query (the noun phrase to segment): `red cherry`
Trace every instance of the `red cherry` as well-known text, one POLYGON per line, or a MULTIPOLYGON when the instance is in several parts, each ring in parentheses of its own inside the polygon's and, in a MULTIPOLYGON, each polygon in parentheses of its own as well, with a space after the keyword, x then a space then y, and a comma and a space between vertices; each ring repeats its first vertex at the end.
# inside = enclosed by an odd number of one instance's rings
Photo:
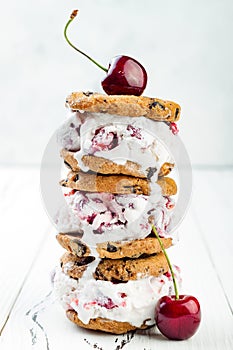
POLYGON ((147 74, 144 68, 139 62, 132 58, 127 56, 116 56, 110 62, 106 78, 104 78, 102 82, 102 86, 105 92, 109 95, 120 95, 118 94, 127 95, 133 95, 140 96, 143 92, 146 86, 147 82, 147 74))
POLYGON ((201 319, 201 314, 200 305, 198 301, 195 297, 191 296, 183 295, 179 295, 174 272, 168 256, 164 247, 163 243, 160 238, 156 228, 152 224, 152 230, 157 238, 168 263, 174 287, 175 295, 168 296, 164 296, 160 298, 156 306, 155 313, 155 320, 158 328, 164 336, 170 339, 177 340, 182 340, 187 339, 194 335, 200 323, 201 319))
POLYGON ((161 333, 168 338, 174 340, 182 340, 187 339, 194 335, 198 328, 201 320, 201 312, 200 305, 198 301, 195 297, 187 295, 180 295, 178 300, 175 295, 170 296, 165 296, 160 299, 157 304, 155 312, 155 318, 157 326, 161 333))
POLYGON ((110 95, 133 95, 140 96, 143 92, 146 86, 147 82, 147 74, 145 69, 139 62, 132 58, 127 56, 117 56, 112 59, 109 65, 108 69, 101 65, 88 55, 79 49, 71 43, 67 36, 67 30, 70 24, 74 19, 77 16, 78 10, 74 10, 71 15, 69 20, 66 25, 64 29, 64 35, 67 42, 71 47, 87 58, 100 68, 105 71, 107 75, 102 82, 102 86, 105 92, 110 95))

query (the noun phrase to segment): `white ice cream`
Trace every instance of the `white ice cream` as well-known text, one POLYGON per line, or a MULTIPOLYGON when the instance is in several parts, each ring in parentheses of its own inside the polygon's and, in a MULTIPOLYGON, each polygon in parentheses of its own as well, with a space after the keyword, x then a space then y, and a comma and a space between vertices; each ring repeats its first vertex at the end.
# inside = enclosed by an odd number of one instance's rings
POLYGON ((67 119, 65 123, 63 123, 62 127, 59 128, 57 132, 57 140, 59 144, 61 147, 71 151, 76 151, 80 149, 80 133, 81 119, 79 114, 77 113, 72 113, 72 115, 67 119))
MULTIPOLYGON (((59 144, 69 150, 76 150, 75 157, 78 161, 80 166, 83 171, 89 170, 82 162, 83 155, 94 155, 98 157, 102 157, 110 160, 118 164, 125 164, 127 160, 138 163, 141 167, 142 171, 147 174, 146 169, 152 167, 156 167, 158 171, 160 167, 165 161, 171 161, 171 157, 165 147, 159 141, 156 137, 156 121, 151 120, 144 117, 130 117, 111 115, 104 113, 88 113, 74 112, 69 118, 60 128, 57 135, 59 144)), ((154 179, 156 182, 156 175, 154 179)))
MULTIPOLYGON (((166 198, 162 196, 160 187, 156 184, 154 191, 150 196, 133 194, 125 195, 106 193, 92 193, 77 191, 71 191, 70 194, 65 196, 69 208, 73 210, 74 215, 77 220, 77 226, 83 234, 82 240, 89 245, 96 246, 94 244, 109 241, 119 241, 143 238, 149 235, 151 231, 151 222, 153 221, 161 236, 168 236, 167 229, 169 224, 171 214, 173 207, 170 198, 166 198)), ((68 230, 63 232, 70 232, 70 227, 68 230)))
MULTIPOLYGON (((63 306, 67 310, 72 309, 76 311, 80 320, 86 324, 92 319, 99 317, 122 322, 130 322, 133 326, 140 327, 146 321, 147 326, 155 324, 154 316, 155 306, 159 298, 165 295, 174 294, 171 276, 167 274, 156 277, 151 276, 134 281, 129 281, 126 283, 113 284, 113 282, 96 280, 92 278, 76 280, 71 278, 62 272, 59 267, 56 272, 54 279, 54 290, 55 294, 63 306)), ((178 269, 174 267, 178 282, 181 283, 178 269)))
POLYGON ((54 218, 54 221, 58 230, 63 233, 74 232, 78 231, 81 232, 81 223, 79 217, 73 213, 71 208, 70 208, 66 205, 64 205, 59 208, 54 218))

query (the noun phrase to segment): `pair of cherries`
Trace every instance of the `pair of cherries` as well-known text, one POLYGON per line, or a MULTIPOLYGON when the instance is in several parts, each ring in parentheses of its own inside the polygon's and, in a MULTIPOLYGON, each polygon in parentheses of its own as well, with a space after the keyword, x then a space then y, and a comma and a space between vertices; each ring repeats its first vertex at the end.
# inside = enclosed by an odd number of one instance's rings
MULTIPOLYGON (((171 273, 174 285, 175 295, 168 296, 164 296, 157 302, 155 313, 155 318, 157 326, 163 335, 170 339, 179 340, 189 339, 196 331, 200 323, 201 317, 201 312, 199 302, 195 297, 187 295, 179 295, 173 270, 162 242, 154 226, 152 228, 161 246, 161 248, 167 260, 171 273)), ((103 79, 101 83, 104 90, 108 95, 133 95, 140 96, 143 92, 147 83, 147 74, 145 69, 139 62, 132 58, 127 56, 117 56, 113 58, 109 65, 108 69, 105 68, 98 63, 85 53, 74 46, 67 37, 67 28, 76 16, 78 12, 76 9, 71 15, 69 20, 66 25, 64 31, 64 35, 66 40, 70 46, 83 55, 107 73, 107 76, 103 79)))

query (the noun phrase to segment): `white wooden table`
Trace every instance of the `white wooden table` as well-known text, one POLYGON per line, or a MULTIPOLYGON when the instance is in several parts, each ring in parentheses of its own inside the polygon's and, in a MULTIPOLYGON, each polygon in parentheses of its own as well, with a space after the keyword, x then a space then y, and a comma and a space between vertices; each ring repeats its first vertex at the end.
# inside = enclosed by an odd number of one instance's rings
POLYGON ((54 228, 52 228, 42 206, 39 189, 39 168, 0 167, 0 198, 1 234, 0 257, 0 349, 22 350, 99 349, 107 350, 130 349, 150 350, 155 349, 196 349, 200 350, 215 349, 227 350, 233 349, 233 319, 232 315, 233 303, 233 256, 232 222, 233 214, 233 171, 228 169, 218 170, 194 170, 194 184, 192 204, 187 215, 180 228, 180 242, 174 247, 169 249, 169 253, 173 262, 179 265, 182 269, 184 292, 195 295, 199 299, 202 309, 202 323, 196 335, 187 341, 176 342, 167 340, 160 335, 148 336, 147 332, 116 336, 93 332, 80 329, 67 320, 62 309, 53 299, 51 295, 50 273, 58 262, 63 250, 56 241, 54 228))

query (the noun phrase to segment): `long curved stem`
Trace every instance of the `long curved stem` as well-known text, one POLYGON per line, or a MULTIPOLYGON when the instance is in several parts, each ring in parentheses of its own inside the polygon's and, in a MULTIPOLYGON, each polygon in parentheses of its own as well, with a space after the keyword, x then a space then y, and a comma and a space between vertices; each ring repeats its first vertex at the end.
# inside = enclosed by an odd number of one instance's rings
POLYGON ((179 294, 177 285, 173 269, 167 254, 164 246, 154 225, 152 225, 152 229, 155 235, 158 240, 162 250, 165 256, 168 263, 169 268, 171 273, 174 287, 176 301, 177 300, 179 299, 179 294))
POLYGON ((91 61, 100 68, 106 72, 108 72, 108 69, 104 67, 97 62, 88 55, 79 49, 71 43, 67 36, 67 30, 70 24, 76 16, 78 12, 78 10, 74 10, 71 15, 69 20, 66 25, 64 29, 64 36, 67 42, 70 46, 81 54, 83 55, 91 61))

